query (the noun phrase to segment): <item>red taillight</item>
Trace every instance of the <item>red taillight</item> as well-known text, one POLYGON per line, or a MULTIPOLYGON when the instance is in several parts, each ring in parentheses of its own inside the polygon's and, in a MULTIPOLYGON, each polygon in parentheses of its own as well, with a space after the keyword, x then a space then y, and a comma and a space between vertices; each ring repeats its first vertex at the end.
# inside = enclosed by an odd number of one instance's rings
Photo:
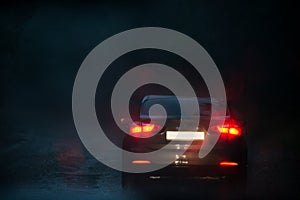
POLYGON ((151 164, 151 161, 147 160, 134 160, 133 159, 132 164, 151 164))
POLYGON ((135 126, 131 126, 130 129, 130 133, 132 134, 141 133, 142 131, 142 126, 138 125, 133 125, 135 126))
POLYGON ((230 139, 235 136, 240 136, 242 132, 242 128, 240 123, 237 121, 233 119, 226 119, 223 125, 219 125, 213 126, 212 125, 211 130, 216 131, 217 131, 223 135, 220 136, 228 136, 229 140, 230 139))
POLYGON ((143 124, 133 124, 130 128, 130 132, 132 136, 137 137, 145 138, 146 137, 150 137, 152 134, 161 129, 161 126, 160 126, 156 124, 147 124, 141 123, 143 124))
POLYGON ((219 165, 222 166, 238 166, 238 163, 234 162, 226 161, 222 161, 224 162, 220 162, 219 165))

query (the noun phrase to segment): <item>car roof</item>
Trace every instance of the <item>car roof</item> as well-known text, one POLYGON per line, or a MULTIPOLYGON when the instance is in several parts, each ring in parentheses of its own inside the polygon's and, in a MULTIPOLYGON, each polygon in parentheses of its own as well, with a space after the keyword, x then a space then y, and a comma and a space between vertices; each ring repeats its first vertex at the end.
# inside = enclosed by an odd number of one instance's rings
MULTIPOLYGON (((172 95, 147 95, 142 99, 142 103, 145 103, 146 101, 157 100, 175 100, 176 98, 180 100, 187 101, 194 99, 195 97, 187 97, 179 96, 179 97, 172 95)), ((226 102, 225 100, 221 100, 213 98, 207 97, 196 97, 198 101, 202 103, 208 103, 206 104, 215 103, 222 103, 226 102)))

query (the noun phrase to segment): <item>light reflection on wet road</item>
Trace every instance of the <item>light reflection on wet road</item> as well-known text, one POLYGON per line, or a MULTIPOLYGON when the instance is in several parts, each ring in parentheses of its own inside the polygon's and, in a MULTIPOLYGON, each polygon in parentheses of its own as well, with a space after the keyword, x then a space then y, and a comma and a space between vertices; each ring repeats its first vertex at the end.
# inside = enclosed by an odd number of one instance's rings
MULTIPOLYGON (((113 199, 132 199, 134 196, 127 196, 122 192, 121 183, 121 173, 105 166, 92 157, 85 149, 77 136, 78 135, 37 137, 37 133, 22 133, 4 147, 1 153, 3 159, 2 164, 5 173, 2 176, 1 199, 42 199, 113 199)), ((257 197, 282 195, 290 191, 281 186, 296 184, 299 182, 292 178, 294 174, 287 172, 292 169, 282 164, 280 165, 278 161, 284 160, 279 144, 267 143, 263 145, 256 145, 249 155, 250 161, 248 187, 248 197, 251 198, 257 197), (272 151, 276 147, 278 151, 272 151)), ((228 196, 220 190, 216 190, 211 193, 218 193, 217 198, 224 199, 228 196)), ((198 193, 202 192, 200 187, 198 193)), ((136 200, 141 198, 135 196, 136 200)))

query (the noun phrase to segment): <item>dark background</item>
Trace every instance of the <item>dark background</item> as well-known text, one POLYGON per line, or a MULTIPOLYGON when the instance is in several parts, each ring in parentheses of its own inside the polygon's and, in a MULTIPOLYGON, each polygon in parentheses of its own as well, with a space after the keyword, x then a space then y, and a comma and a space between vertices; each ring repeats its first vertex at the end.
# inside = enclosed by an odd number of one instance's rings
POLYGON ((117 33, 133 28, 151 26, 170 28, 182 32, 199 42, 209 53, 219 68, 226 86, 228 99, 232 100, 247 124, 245 135, 249 149, 249 198, 277 196, 291 196, 298 195, 299 179, 299 113, 298 81, 299 75, 298 38, 300 33, 295 30, 300 26, 296 14, 297 8, 293 2, 287 1, 182 1, 178 0, 168 1, 108 1, 92 2, 74 1, 70 3, 44 3, 36 2, 22 3, 12 2, 0 3, 0 80, 1 96, 0 100, 1 164, 1 197, 18 199, 19 195, 29 199, 47 196, 51 199, 57 196, 91 198, 114 198, 120 190, 120 174, 99 163, 87 153, 77 136, 72 117, 71 102, 72 89, 76 74, 83 60, 92 49, 105 39, 117 33))

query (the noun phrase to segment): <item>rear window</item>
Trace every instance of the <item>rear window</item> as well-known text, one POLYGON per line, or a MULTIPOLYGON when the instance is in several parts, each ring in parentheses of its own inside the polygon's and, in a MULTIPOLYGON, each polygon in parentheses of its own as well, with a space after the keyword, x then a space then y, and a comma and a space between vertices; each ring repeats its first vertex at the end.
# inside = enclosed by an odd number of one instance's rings
MULTIPOLYGON (((181 116, 180 106, 179 101, 181 101, 186 105, 188 105, 192 102, 192 98, 185 97, 181 97, 177 98, 174 96, 148 96, 143 99, 141 106, 140 114, 141 118, 149 118, 149 111, 150 107, 156 104, 163 106, 167 113, 169 119, 170 118, 180 118, 181 116)), ((199 106, 200 112, 200 116, 206 116, 210 117, 211 113, 211 103, 215 105, 217 110, 222 108, 220 107, 224 105, 224 102, 214 100, 211 102, 211 98, 197 98, 199 106)), ((198 115, 197 111, 190 107, 192 109, 187 113, 190 113, 190 116, 186 116, 182 115, 182 117, 187 118, 191 118, 194 116, 198 115)), ((226 112, 227 114, 225 115, 228 115, 228 108, 226 112)), ((186 107, 189 108, 188 106, 186 107)))

